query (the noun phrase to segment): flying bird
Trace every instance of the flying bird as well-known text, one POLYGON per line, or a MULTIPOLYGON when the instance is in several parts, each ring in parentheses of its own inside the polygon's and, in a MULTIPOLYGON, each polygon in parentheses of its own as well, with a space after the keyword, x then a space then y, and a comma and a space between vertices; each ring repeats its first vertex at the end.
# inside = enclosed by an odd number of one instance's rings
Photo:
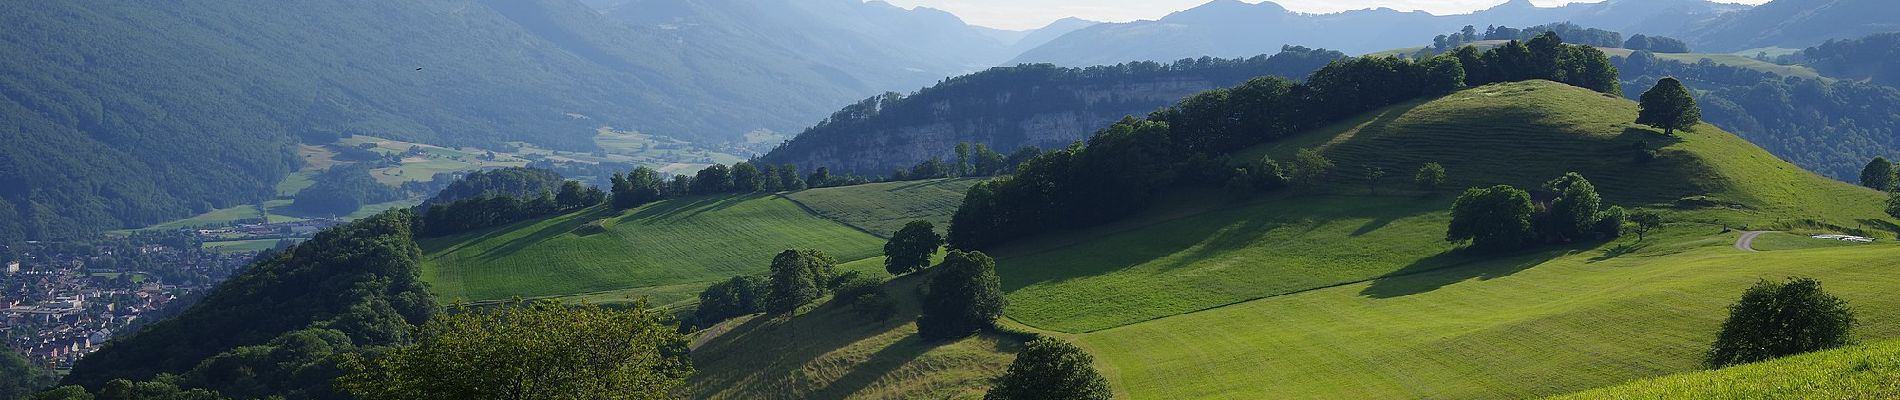
POLYGON ((419 67, 415 69, 417 70, 415 71, 420 71, 424 69, 420 67, 419 67))

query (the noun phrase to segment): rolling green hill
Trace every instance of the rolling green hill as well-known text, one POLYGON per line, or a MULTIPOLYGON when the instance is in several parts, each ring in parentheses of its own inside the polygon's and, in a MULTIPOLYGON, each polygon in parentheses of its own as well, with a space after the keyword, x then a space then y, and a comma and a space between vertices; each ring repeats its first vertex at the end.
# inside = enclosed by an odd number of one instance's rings
POLYGON ((948 228, 950 216, 960 204, 965 193, 980 180, 976 179, 939 179, 937 180, 879 183, 844 187, 808 190, 786 194, 785 197, 800 204, 816 214, 882 237, 888 237, 909 222, 917 220, 931 221, 941 232, 948 228))
POLYGON ((774 196, 742 196, 669 200, 620 213, 596 207, 544 220, 528 221, 490 230, 424 240, 424 277, 440 298, 479 301, 506 299, 513 296, 534 297, 579 295, 615 291, 654 295, 654 304, 664 305, 693 297, 704 284, 742 274, 764 273, 773 254, 791 248, 819 249, 841 260, 858 260, 879 254, 883 240, 844 225, 811 215, 789 200, 774 196))
MULTIPOLYGON (((920 219, 938 222, 942 230, 966 189, 977 181, 969 179, 947 179, 927 181, 897 182, 815 189, 776 195, 672 199, 619 213, 599 208, 460 235, 423 240, 426 278, 440 298, 485 301, 514 297, 558 297, 596 303, 628 303, 641 296, 651 296, 657 305, 681 305, 692 302, 704 285, 736 275, 764 273, 772 256, 785 249, 810 248, 822 250, 841 261, 873 260, 882 253, 883 238, 907 222, 920 219)), ((881 262, 848 263, 845 269, 884 275, 881 262)))
POLYGON ((1710 125, 1671 139, 1632 123, 1637 110, 1632 102, 1554 83, 1533 81, 1473 88, 1439 99, 1399 105, 1243 153, 1239 160, 1269 154, 1285 161, 1299 147, 1318 147, 1340 166, 1331 185, 1239 204, 1211 194, 1187 193, 1138 217, 1106 226, 1027 240, 998 250, 999 270, 1010 296, 1009 318, 1076 342, 1093 353, 1119 393, 1134 398, 1270 397, 1287 398, 1521 397, 1564 393, 1695 368, 1727 304, 1754 280, 1795 275, 1817 277, 1865 312, 1863 335, 1873 338, 1900 336, 1900 323, 1886 309, 1900 300, 1880 289, 1900 282, 1885 270, 1900 248, 1884 245, 1747 253, 1732 248, 1737 235, 1720 233, 1723 225, 1775 229, 1886 224, 1880 194, 1808 173, 1710 125), (1411 172, 1426 161, 1445 164, 1454 188, 1505 183, 1530 188, 1570 170, 1592 178, 1608 203, 1659 209, 1673 225, 1647 240, 1544 248, 1505 256, 1477 256, 1455 251, 1442 240, 1450 197, 1404 190, 1411 172), (1366 164, 1394 172, 1375 197, 1356 176, 1366 164), (1659 155, 1652 161, 1637 162, 1634 147, 1640 141, 1659 155))
POLYGON ((1900 397, 1900 383, 1892 379, 1900 370, 1900 341, 1884 341, 1860 346, 1838 349, 1712 371, 1693 372, 1634 382, 1613 387, 1556 397, 1560 399, 1642 399, 1667 398, 1742 399, 1784 398, 1885 399, 1900 397))

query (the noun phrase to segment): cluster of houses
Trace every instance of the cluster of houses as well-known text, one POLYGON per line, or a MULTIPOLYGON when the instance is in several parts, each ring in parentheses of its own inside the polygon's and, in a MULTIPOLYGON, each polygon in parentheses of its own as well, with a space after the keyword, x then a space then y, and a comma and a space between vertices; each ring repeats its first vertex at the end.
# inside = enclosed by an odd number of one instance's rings
POLYGON ((244 266, 252 255, 216 253, 161 244, 124 242, 107 245, 83 246, 38 245, 21 252, 20 260, 7 262, 0 278, 0 338, 7 348, 52 368, 68 368, 81 357, 97 349, 118 332, 135 328, 134 323, 177 303, 189 294, 209 288, 244 266))

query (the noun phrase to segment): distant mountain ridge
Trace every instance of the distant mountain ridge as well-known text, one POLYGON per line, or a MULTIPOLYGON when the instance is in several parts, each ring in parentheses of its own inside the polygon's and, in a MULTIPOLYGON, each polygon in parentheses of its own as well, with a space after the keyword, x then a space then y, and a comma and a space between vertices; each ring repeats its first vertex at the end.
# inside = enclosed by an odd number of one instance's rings
POLYGON ((1094 65, 1127 60, 1150 60, 1163 61, 1204 56, 1227 57, 1268 52, 1285 44, 1337 49, 1354 55, 1396 48, 1417 46, 1417 40, 1471 25, 1483 28, 1489 25, 1528 26, 1564 21, 1621 32, 1670 35, 1686 21, 1703 21, 1749 7, 1701 0, 1611 0, 1600 3, 1580 3, 1557 7, 1538 7, 1526 0, 1514 0, 1491 8, 1467 14, 1437 16, 1426 12, 1406 12, 1383 8, 1324 14, 1297 13, 1270 1, 1252 4, 1236 0, 1215 0, 1201 6, 1168 15, 1157 20, 1102 24, 1086 28, 1019 55, 1012 63, 1045 62, 1068 66, 1094 65))

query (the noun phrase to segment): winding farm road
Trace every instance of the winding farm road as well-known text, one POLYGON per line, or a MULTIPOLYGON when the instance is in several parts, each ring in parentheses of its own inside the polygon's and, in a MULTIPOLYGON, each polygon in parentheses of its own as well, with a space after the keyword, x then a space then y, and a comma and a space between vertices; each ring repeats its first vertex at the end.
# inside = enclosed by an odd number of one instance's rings
POLYGON ((1743 232, 1734 246, 1736 249, 1748 252, 1759 252, 1751 246, 1754 240, 1761 235, 1770 232, 1762 231, 1749 231, 1747 232, 1743 232))

